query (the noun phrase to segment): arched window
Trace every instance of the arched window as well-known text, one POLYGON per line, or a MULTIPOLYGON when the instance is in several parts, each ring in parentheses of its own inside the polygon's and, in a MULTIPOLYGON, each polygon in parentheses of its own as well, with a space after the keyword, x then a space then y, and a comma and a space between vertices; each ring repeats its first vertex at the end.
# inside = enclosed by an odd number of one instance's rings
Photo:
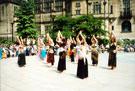
POLYGON ((131 32, 131 23, 128 21, 124 21, 122 24, 122 32, 131 32))

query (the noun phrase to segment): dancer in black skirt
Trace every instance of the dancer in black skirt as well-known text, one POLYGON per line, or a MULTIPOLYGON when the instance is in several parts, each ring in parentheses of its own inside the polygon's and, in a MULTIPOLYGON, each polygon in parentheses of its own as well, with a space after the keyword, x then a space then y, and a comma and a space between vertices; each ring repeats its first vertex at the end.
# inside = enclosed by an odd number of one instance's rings
POLYGON ((58 71, 63 72, 65 69, 66 71, 66 53, 64 48, 64 44, 60 44, 60 48, 59 52, 60 50, 59 55, 59 60, 58 67, 58 71))
POLYGON ((114 32, 111 32, 110 39, 111 44, 110 42, 109 55, 108 67, 109 66, 111 66, 112 71, 115 67, 116 69, 116 56, 117 50, 116 49, 117 43, 116 34, 115 36, 114 32))
POLYGON ((71 39, 70 52, 71 63, 72 62, 74 62, 74 47, 76 46, 74 38, 72 39, 71 39))
POLYGON ((18 62, 19 67, 24 67, 26 64, 26 60, 23 48, 21 46, 19 49, 18 62))
POLYGON ((24 49, 23 50, 24 44, 22 38, 17 37, 18 40, 21 47, 19 49, 18 62, 18 66, 20 67, 24 67, 26 64, 26 60, 25 56, 24 49))
POLYGON ((60 46, 59 53, 59 59, 58 66, 57 70, 61 72, 64 72, 62 71, 66 70, 66 53, 64 48, 65 46, 66 41, 65 38, 60 38, 60 37, 61 35, 62 37, 61 33, 58 34, 60 35, 59 37, 58 35, 59 39, 58 37, 60 46))
POLYGON ((117 58, 116 60, 117 49, 116 51, 117 41, 116 36, 113 31, 112 33, 111 31, 110 40, 111 44, 110 42, 109 55, 108 66, 112 66, 111 67, 112 70, 116 68, 116 62, 117 58))
POLYGON ((98 42, 94 35, 93 36, 91 40, 92 44, 91 57, 92 62, 93 66, 97 66, 98 64, 98 51, 97 50, 98 42))
POLYGON ((80 31, 76 39, 78 40, 76 41, 80 41, 79 38, 80 35, 82 38, 81 44, 80 47, 80 51, 78 63, 77 72, 77 77, 81 78, 82 79, 89 77, 88 76, 88 64, 86 54, 87 56, 86 51, 87 53, 87 47, 86 49, 87 45, 86 40, 85 39, 83 35, 82 36, 82 31, 80 31))

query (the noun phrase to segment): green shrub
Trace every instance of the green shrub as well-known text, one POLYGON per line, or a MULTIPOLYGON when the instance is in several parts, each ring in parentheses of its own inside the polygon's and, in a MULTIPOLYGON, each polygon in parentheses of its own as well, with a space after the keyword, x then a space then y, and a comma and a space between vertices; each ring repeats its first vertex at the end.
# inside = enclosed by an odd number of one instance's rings
POLYGON ((125 39, 123 42, 125 46, 125 44, 130 44, 131 43, 129 39, 125 39))
POLYGON ((118 45, 122 45, 120 46, 124 47, 124 45, 129 44, 134 44, 135 42, 135 40, 124 39, 122 42, 122 40, 118 40, 118 45))
POLYGON ((135 40, 131 40, 131 44, 134 44, 135 42, 135 40))
POLYGON ((103 38, 105 39, 98 39, 99 45, 103 44, 105 46, 109 43, 110 43, 109 39, 103 38))
POLYGON ((117 44, 120 45, 124 44, 123 43, 123 41, 122 40, 118 40, 117 44))
POLYGON ((6 44, 10 45, 14 44, 14 42, 6 40, 2 40, 1 39, 0 44, 6 44))

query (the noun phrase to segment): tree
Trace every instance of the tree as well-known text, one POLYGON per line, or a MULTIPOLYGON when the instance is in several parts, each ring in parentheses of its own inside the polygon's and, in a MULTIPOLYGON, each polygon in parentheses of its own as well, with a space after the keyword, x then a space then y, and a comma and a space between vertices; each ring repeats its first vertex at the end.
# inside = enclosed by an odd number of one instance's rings
MULTIPOLYGON (((75 36, 75 34, 72 30, 72 23, 71 25, 72 18, 64 16, 59 16, 55 18, 54 24, 55 38, 56 36, 58 31, 60 30, 63 36, 66 36, 64 37, 69 38, 71 36, 75 36)), ((50 33, 51 33, 51 32, 50 31, 50 33)))
POLYGON ((16 14, 18 24, 17 25, 17 33, 16 31, 17 35, 18 36, 22 36, 22 38, 34 38, 38 37, 38 30, 36 28, 36 24, 34 22, 35 14, 34 13, 34 9, 35 5, 34 0, 22 0, 20 6, 20 8, 15 11, 15 16, 16 14))
POLYGON ((75 30, 77 33, 81 30, 83 30, 83 32, 87 37, 91 37, 92 35, 99 36, 106 36, 106 35, 108 32, 100 27, 104 25, 104 23, 101 17, 99 18, 97 18, 92 15, 81 15, 83 16, 74 19, 74 26, 75 30))
POLYGON ((110 33, 100 27, 104 25, 103 19, 102 21, 102 18, 96 18, 92 15, 83 15, 81 16, 76 18, 72 18, 68 16, 69 17, 63 16, 59 16, 55 18, 54 24, 55 30, 54 28, 55 34, 55 36, 59 29, 65 37, 68 38, 71 36, 73 36, 77 35, 80 30, 83 30, 83 33, 87 36, 85 37, 89 38, 93 35, 98 36, 106 36, 107 33, 110 33))

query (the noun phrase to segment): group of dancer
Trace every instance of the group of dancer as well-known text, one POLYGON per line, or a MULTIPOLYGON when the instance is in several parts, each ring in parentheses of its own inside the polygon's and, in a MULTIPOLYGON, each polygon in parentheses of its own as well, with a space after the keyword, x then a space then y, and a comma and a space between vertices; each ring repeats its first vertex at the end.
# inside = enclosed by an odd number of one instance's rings
MULTIPOLYGON (((63 36, 59 30, 57 36, 56 41, 57 47, 56 54, 59 54, 59 60, 57 70, 62 73, 65 69, 66 71, 66 56, 70 56, 71 62, 75 62, 78 63, 77 70, 77 77, 83 79, 88 77, 88 58, 90 57, 87 57, 89 51, 87 41, 86 43, 86 39, 82 33, 84 31, 80 31, 77 36, 76 39, 71 37, 68 39, 67 39, 64 37, 63 36)), ((54 47, 54 43, 49 34, 49 32, 46 36, 47 43, 45 44, 42 38, 40 39, 38 39, 38 56, 39 56, 41 60, 45 60, 47 63, 51 63, 51 67, 52 65, 53 67, 55 60, 54 54, 55 56, 54 47)), ((117 43, 116 34, 115 36, 114 32, 111 32, 110 36, 109 40, 110 39, 109 57, 108 66, 112 69, 116 68, 116 55, 117 51, 116 50, 117 43)), ((21 37, 17 37, 19 43, 18 60, 18 64, 20 67, 24 67, 26 64, 26 60, 24 50, 25 46, 21 37)), ((98 52, 97 48, 98 44, 98 41, 94 35, 93 35, 91 39, 92 45, 91 54, 91 58, 93 66, 97 66, 98 64, 98 52)), ((0 48, 0 53, 1 55, 2 48, 0 48)))

